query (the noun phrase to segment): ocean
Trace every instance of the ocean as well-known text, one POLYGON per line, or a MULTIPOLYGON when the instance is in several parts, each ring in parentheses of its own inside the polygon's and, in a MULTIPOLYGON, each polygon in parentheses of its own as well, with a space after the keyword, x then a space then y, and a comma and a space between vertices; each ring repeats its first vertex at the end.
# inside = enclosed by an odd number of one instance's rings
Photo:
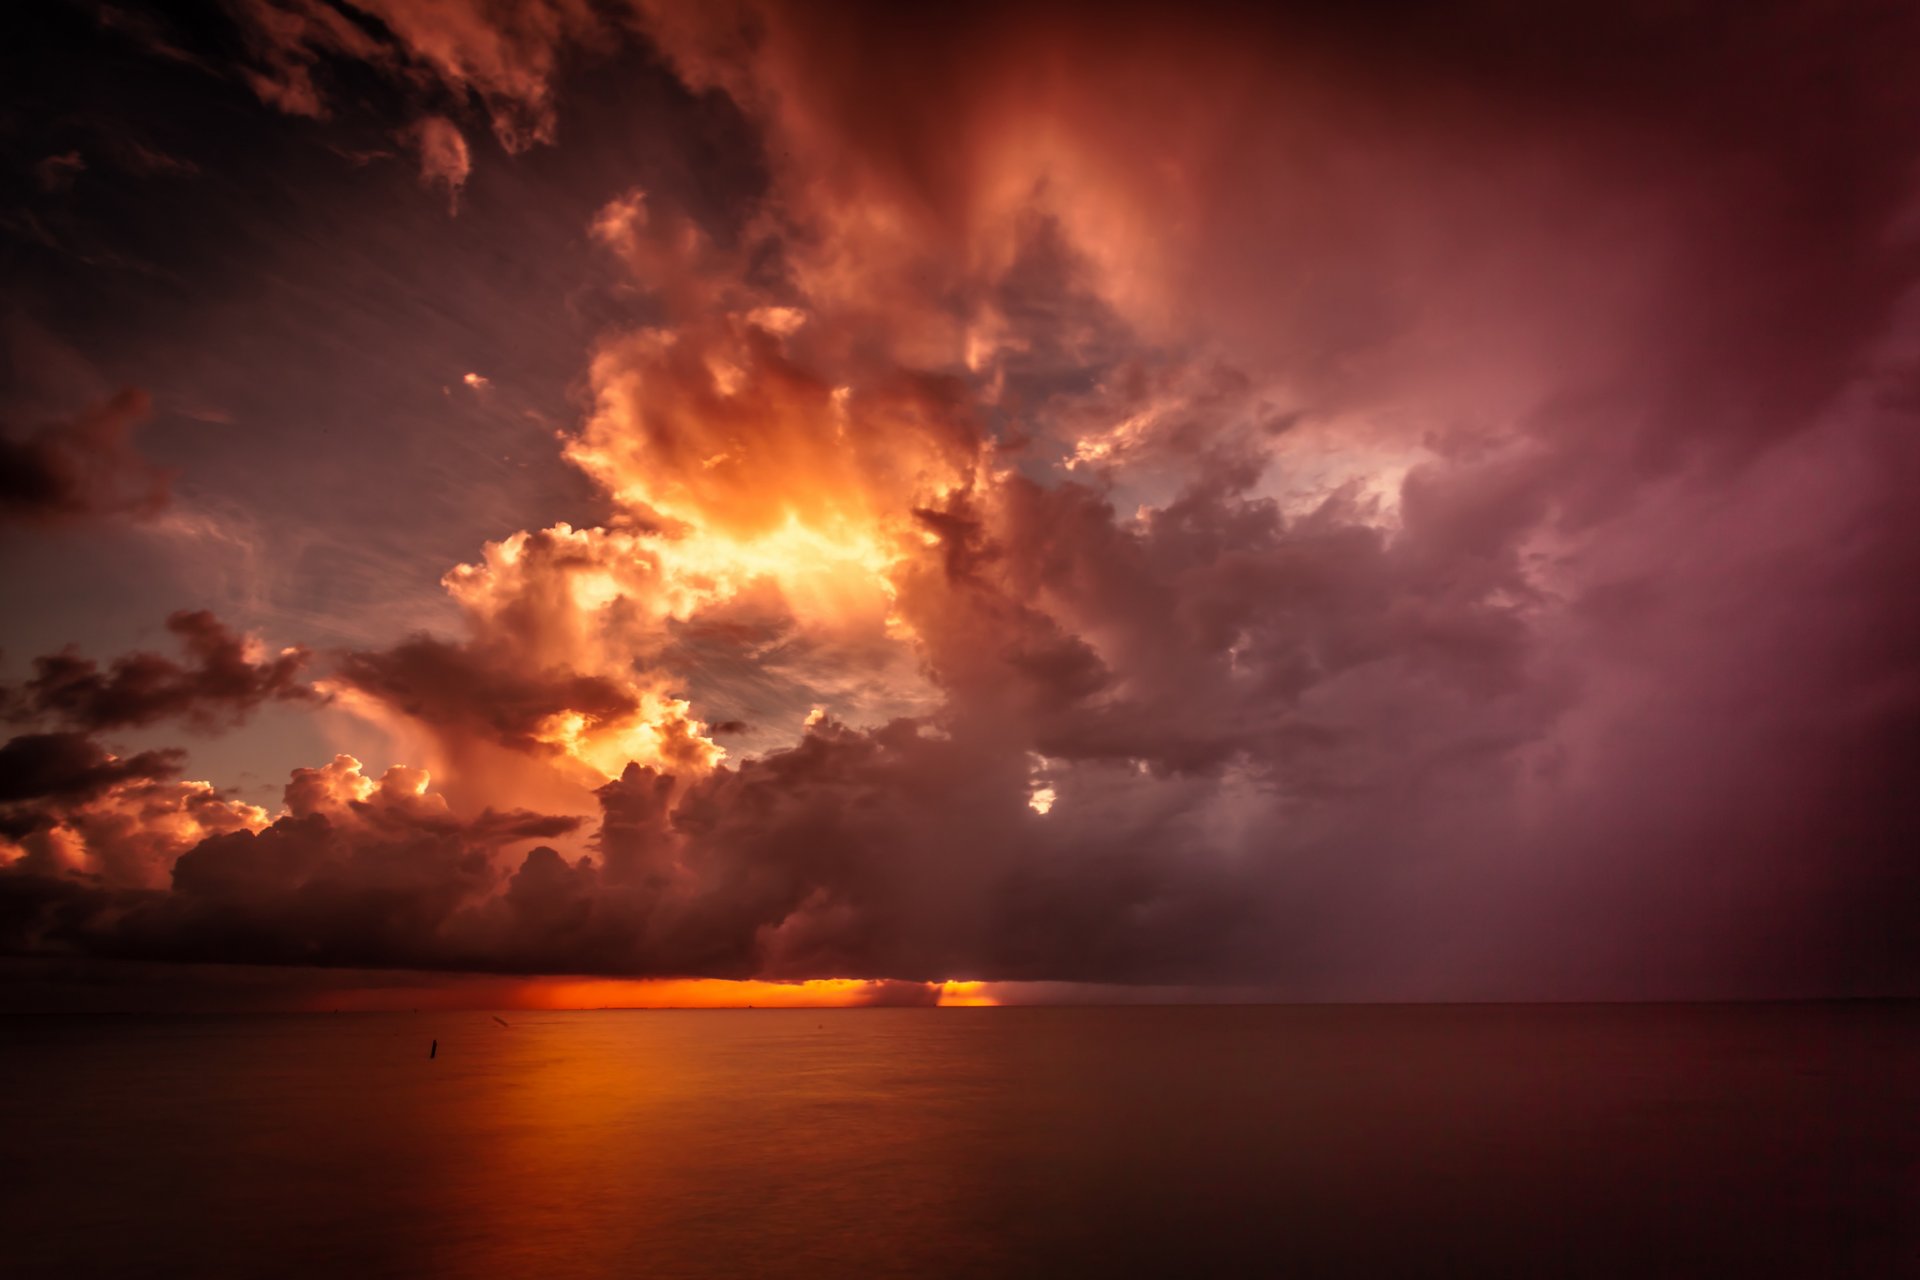
POLYGON ((1920 1005, 1867 1003, 1766 1005, 1145 1007, 0 1017, 0 1272, 9 1277, 1109 1276, 1920 1276, 1920 1005))

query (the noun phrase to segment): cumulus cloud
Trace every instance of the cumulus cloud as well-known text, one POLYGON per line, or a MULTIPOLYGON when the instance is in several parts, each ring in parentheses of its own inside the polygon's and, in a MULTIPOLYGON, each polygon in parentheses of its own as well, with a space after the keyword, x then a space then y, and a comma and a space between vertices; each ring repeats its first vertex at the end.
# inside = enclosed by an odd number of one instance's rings
POLYGON ((481 563, 457 567, 445 582, 464 612, 469 634, 459 641, 419 635, 388 648, 343 654, 325 687, 341 705, 387 727, 410 755, 444 777, 450 793, 463 806, 498 800, 591 812, 593 790, 635 760, 686 773, 703 771, 723 754, 667 674, 649 665, 646 655, 659 644, 661 602, 655 563, 643 540, 624 530, 576 530, 564 525, 490 544, 481 563))
POLYGON ((144 391, 127 390, 71 419, 43 426, 32 432, 0 434, 0 520, 40 524, 106 516, 152 517, 168 505, 172 472, 143 458, 131 443, 133 428, 151 412, 151 401, 144 391))
POLYGON ((176 781, 182 753, 168 750, 141 752, 123 759, 80 732, 19 735, 0 747, 0 866, 20 874, 69 879, 115 888, 163 884, 174 861, 208 835, 264 824, 266 815, 256 807, 223 795, 205 781, 176 781))
POLYGON ((468 820, 454 817, 421 770, 395 767, 376 780, 362 774, 358 761, 344 755, 322 769, 297 771, 288 785, 284 815, 269 824, 257 809, 219 831, 205 833, 171 860, 170 883, 164 890, 103 878, 56 874, 29 854, 0 871, 0 918, 8 951, 84 950, 107 955, 171 959, 255 960, 268 963, 355 964, 377 955, 400 956, 402 965, 447 963, 445 929, 497 882, 491 855, 504 846, 566 834, 579 825, 575 819, 514 811, 486 811, 468 820))

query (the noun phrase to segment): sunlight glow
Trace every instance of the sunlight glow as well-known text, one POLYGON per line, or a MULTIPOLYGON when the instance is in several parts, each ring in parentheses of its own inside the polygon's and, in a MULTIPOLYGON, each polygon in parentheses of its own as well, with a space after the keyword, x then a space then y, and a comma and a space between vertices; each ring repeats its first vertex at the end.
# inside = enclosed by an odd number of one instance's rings
POLYGON ((841 978, 788 982, 706 979, 582 979, 531 980, 521 988, 519 1007, 554 1009, 632 1008, 842 1008, 892 1004, 983 1007, 997 1004, 982 982, 913 983, 841 978))

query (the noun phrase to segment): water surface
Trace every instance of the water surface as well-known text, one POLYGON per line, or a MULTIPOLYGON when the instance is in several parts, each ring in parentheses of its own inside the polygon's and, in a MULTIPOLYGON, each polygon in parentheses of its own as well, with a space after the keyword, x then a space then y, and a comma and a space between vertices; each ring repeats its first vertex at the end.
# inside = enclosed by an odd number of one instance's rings
POLYGON ((506 1013, 507 1027, 485 1014, 0 1018, 0 1230, 7 1276, 767 1276, 1156 1274, 1735 1276, 1920 1274, 1920 1009, 1885 1004, 1761 1006, 1136 1008, 506 1013))

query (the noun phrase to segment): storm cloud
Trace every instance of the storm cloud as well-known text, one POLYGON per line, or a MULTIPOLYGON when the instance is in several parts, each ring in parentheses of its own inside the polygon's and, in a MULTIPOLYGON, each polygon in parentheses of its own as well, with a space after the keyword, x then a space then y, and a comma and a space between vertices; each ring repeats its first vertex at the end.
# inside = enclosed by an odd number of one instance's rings
MULTIPOLYGON (((228 727, 265 702, 311 703, 354 754, 296 772, 280 803, 113 872, 80 834, 0 868, 9 950, 161 960, 670 977, 1248 984, 1305 997, 1784 995, 1912 991, 1920 834, 1920 521, 1907 497, 1920 470, 1920 98, 1897 55, 1920 31, 1892 8, 1779 5, 1718 12, 1199 6, 1175 22, 1149 6, 633 5, 259 4, 237 6, 225 67, 250 97, 343 140, 368 110, 419 147, 423 178, 460 197, 459 237, 500 237, 459 269, 507 271, 541 212, 563 202, 579 351, 546 374, 572 397, 565 421, 513 407, 587 487, 567 510, 504 520, 410 608, 434 616, 331 651, 252 652, 205 613, 174 617, 190 659, 49 657, 8 694, 20 714, 94 733, 169 720, 228 727), (573 137, 647 134, 613 105, 603 66, 658 80, 687 128, 660 141, 671 162, 566 166, 573 137)), ((173 760, 48 734, 15 740, 41 794, 99 806, 173 760)), ((431 374, 461 413, 508 413, 529 370, 437 361, 431 374)), ((485 450, 446 435, 434 464, 474 469, 485 450)), ((390 197, 436 203, 408 174, 390 197)))

